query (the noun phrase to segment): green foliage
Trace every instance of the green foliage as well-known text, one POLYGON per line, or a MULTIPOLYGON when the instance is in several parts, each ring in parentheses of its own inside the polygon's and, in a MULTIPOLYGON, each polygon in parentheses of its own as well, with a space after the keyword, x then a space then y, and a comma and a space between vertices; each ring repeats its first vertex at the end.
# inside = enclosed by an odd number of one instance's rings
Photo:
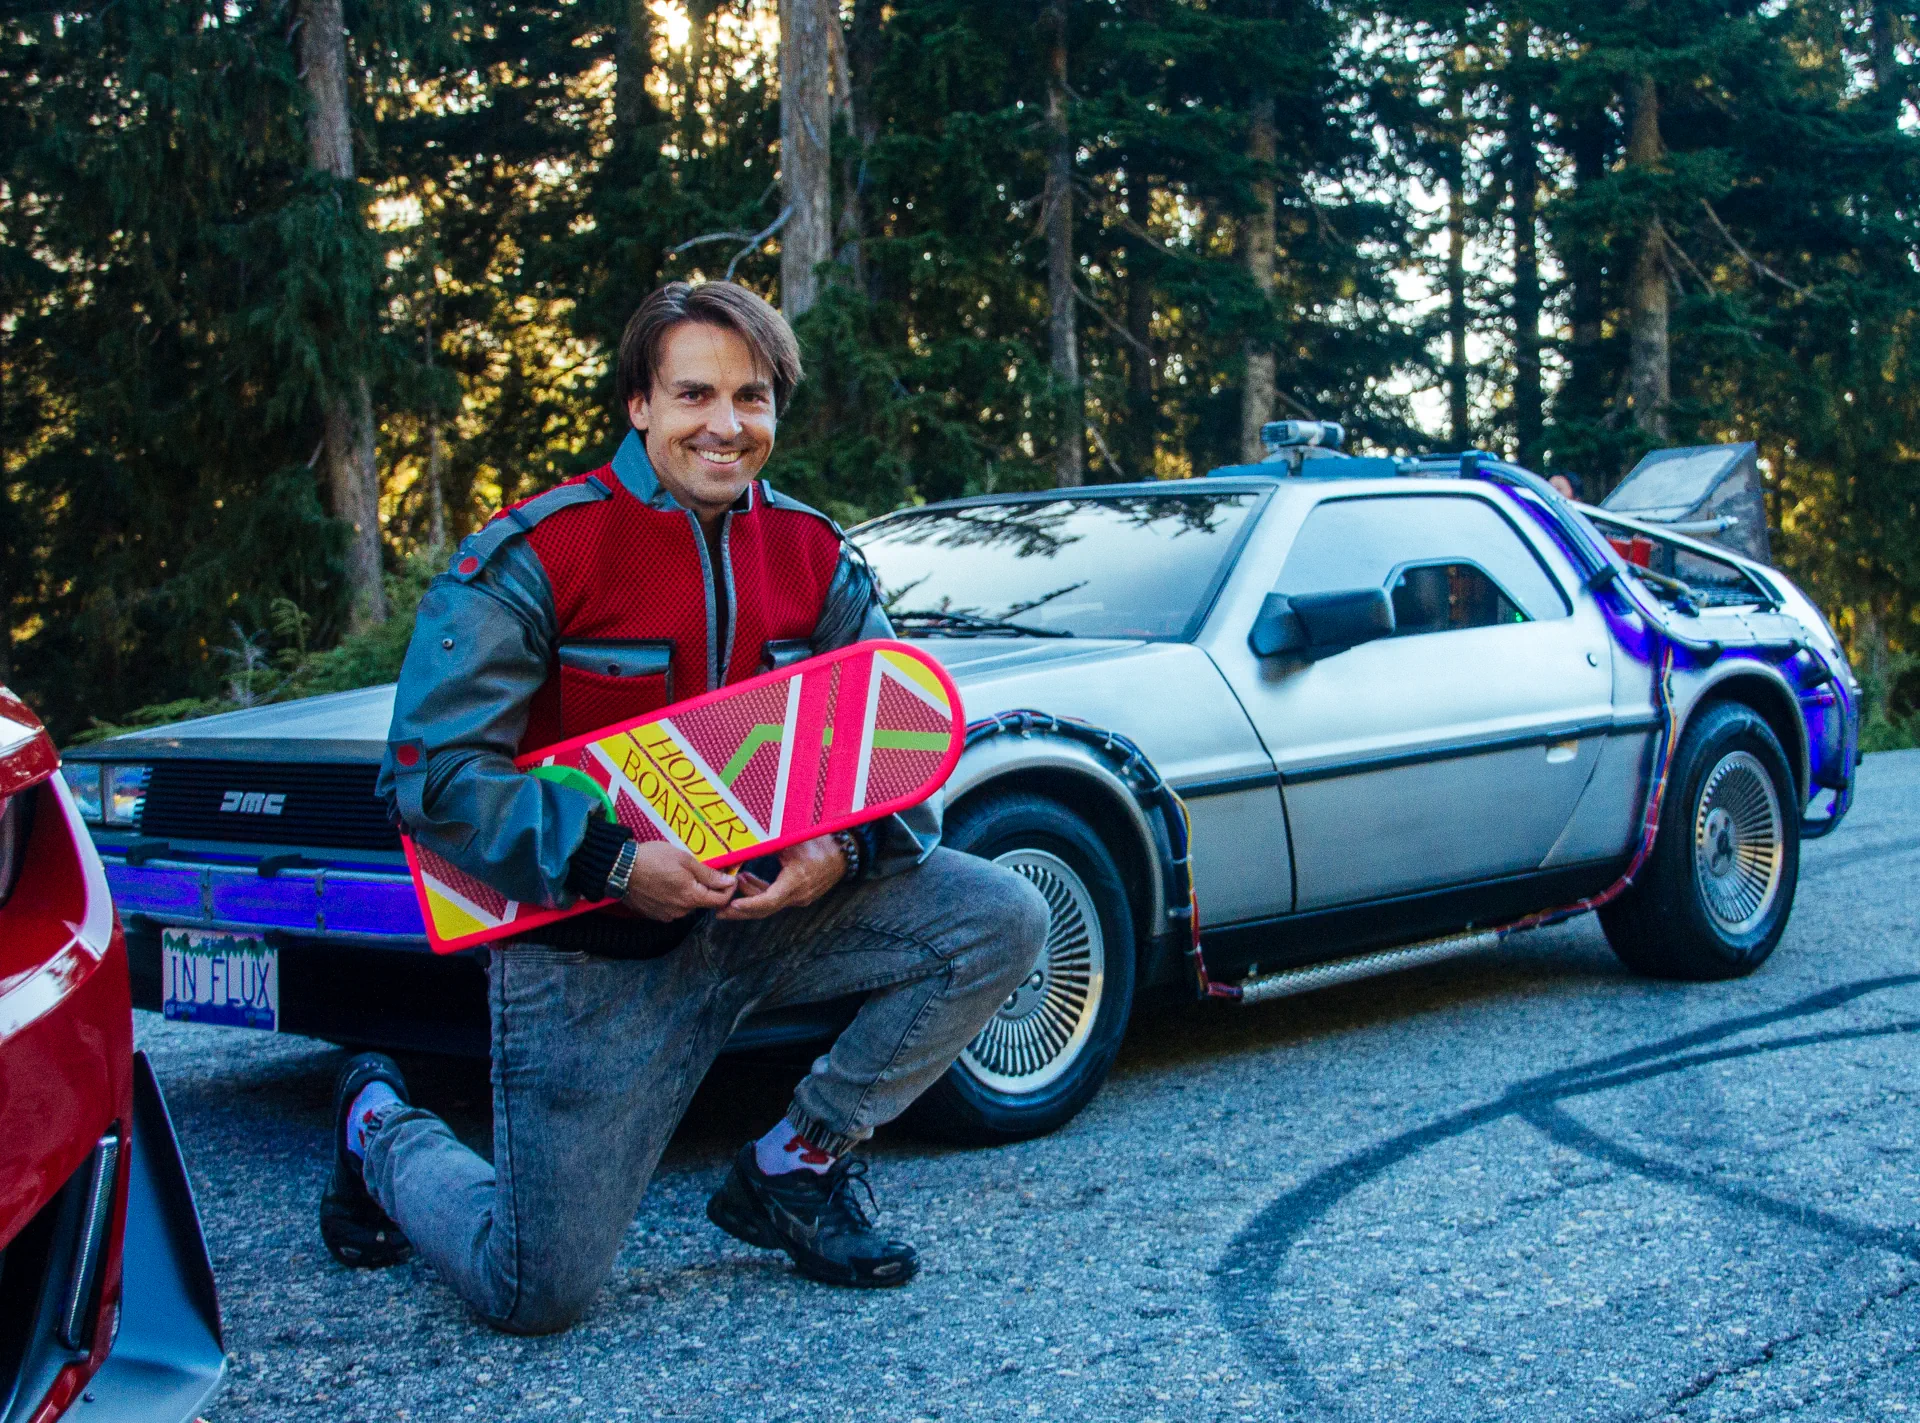
MULTIPOLYGON (((1071 0, 1067 10, 1079 390, 1065 389, 1050 367, 1044 223, 1044 55, 1028 0, 845 0, 847 87, 833 129, 836 241, 821 300, 798 324, 810 374, 784 418, 770 477, 847 523, 917 500, 1049 484, 1063 408, 1084 404, 1089 478, 1174 477, 1237 459, 1247 343, 1274 351, 1280 414, 1337 417, 1376 449, 1439 445, 1432 397, 1458 382, 1473 442, 1497 449, 1515 438, 1514 174, 1539 171, 1548 467, 1603 493, 1651 442, 1626 407, 1628 279, 1651 221, 1664 231, 1675 442, 1751 439, 1762 445, 1779 559, 1822 602, 1876 688, 1871 736, 1913 736, 1901 691, 1920 645, 1920 106, 1914 6, 1889 0, 1673 0, 1654 5, 1515 0, 1468 9, 1420 0, 1071 0), (1652 165, 1625 162, 1634 93, 1652 77, 1664 150, 1652 165), (1248 276, 1247 225, 1269 183, 1277 209, 1271 292, 1248 276), (1250 157, 1254 110, 1271 96, 1274 159, 1250 157), (1515 97, 1527 101, 1536 153, 1514 152, 1515 97), (1470 368, 1447 369, 1448 327, 1468 332, 1470 368), (1467 269, 1449 298, 1444 253, 1457 233, 1467 269)), ((357 183, 316 176, 306 149, 307 104, 280 0, 119 0, 96 9, 8 9, 0 34, 0 669, 63 735, 380 681, 394 674, 437 538, 458 539, 498 507, 608 458, 626 424, 612 405, 612 354, 630 310, 661 279, 726 275, 777 297, 779 189, 779 80, 772 1, 348 0, 357 183), (324 400, 364 378, 374 393, 393 619, 346 639, 342 528, 328 515, 315 467, 324 400)))
MULTIPOLYGON (((411 635, 418 605, 432 578, 440 571, 445 559, 435 550, 427 550, 407 558, 398 572, 385 580, 389 615, 382 623, 340 639, 331 649, 308 653, 301 642, 288 640, 281 627, 292 631, 292 618, 284 614, 277 630, 284 641, 286 678, 275 699, 285 700, 303 696, 342 691, 393 681, 398 675, 411 635)), ((280 608, 293 612, 291 603, 283 603, 280 608)))
POLYGON ((228 665, 225 694, 206 698, 191 697, 136 707, 116 723, 97 720, 67 739, 70 744, 84 744, 127 732, 242 708, 382 684, 397 678, 412 632, 419 601, 445 559, 429 549, 406 559, 399 572, 384 580, 390 615, 378 625, 342 637, 333 647, 318 651, 308 650, 311 616, 290 599, 277 599, 269 607, 269 629, 249 634, 235 623, 228 643, 218 650, 228 665))

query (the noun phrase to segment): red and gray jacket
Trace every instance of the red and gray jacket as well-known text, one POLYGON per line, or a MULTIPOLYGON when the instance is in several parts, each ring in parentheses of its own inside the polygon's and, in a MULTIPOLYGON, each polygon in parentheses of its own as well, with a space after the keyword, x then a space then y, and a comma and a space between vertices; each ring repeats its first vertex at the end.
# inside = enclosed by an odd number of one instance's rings
MULTIPOLYGON (((755 480, 723 519, 717 568, 698 521, 658 483, 638 433, 630 433, 611 464, 506 510, 464 542, 423 598, 400 678, 378 789, 415 839, 513 899, 555 907, 597 893, 627 832, 602 820, 588 795, 514 769, 516 755, 858 640, 892 635, 869 574, 830 519, 755 480)), ((874 828, 874 872, 893 873, 924 859, 939 840, 938 797, 926 806, 874 828)))

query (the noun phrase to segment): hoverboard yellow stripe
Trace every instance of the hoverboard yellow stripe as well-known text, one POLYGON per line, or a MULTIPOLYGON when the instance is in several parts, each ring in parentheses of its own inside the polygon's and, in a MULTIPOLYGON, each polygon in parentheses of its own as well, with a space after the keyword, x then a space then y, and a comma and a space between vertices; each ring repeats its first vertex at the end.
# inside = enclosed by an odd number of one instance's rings
POLYGON ((665 820, 670 830, 698 858, 705 859, 716 853, 750 848, 760 843, 760 837, 735 814, 722 791, 712 785, 677 744, 666 725, 658 722, 635 728, 629 735, 648 763, 653 775, 628 776, 640 793, 665 820), (720 844, 718 850, 694 844, 701 830, 720 844))
POLYGON ((471 934, 498 927, 497 922, 483 921, 470 914, 438 890, 432 881, 427 881, 427 898, 432 911, 435 932, 442 941, 451 941, 471 934))
POLYGON ((941 708, 951 710, 945 689, 932 671, 916 659, 906 655, 882 649, 875 654, 884 661, 890 669, 922 690, 926 696, 941 708))

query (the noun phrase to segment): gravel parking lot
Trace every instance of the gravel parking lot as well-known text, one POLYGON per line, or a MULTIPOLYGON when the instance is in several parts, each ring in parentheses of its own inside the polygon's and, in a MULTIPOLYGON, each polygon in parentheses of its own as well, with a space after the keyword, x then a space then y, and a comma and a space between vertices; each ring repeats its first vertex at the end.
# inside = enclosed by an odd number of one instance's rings
MULTIPOLYGON (((793 1066, 723 1062, 673 1143, 609 1283, 580 1327, 557 1339, 511 1340, 474 1323, 423 1264, 364 1275, 335 1267, 319 1242, 313 1213, 328 1159, 329 1090, 341 1053, 311 1040, 138 1020, 183 1138, 219 1280, 232 1362, 209 1423, 303 1419, 1484 1419, 1884 1419, 1920 1409, 1920 751, 1869 758, 1855 815, 1835 837, 1807 845, 1799 903, 1784 943, 1759 975, 1730 985, 1680 986, 1637 981, 1619 968, 1591 919, 1532 934, 1498 954, 1253 1009, 1183 1004, 1141 1018, 1102 1097, 1061 1133, 1017 1147, 968 1153, 883 1134, 871 1154, 886 1225, 922 1248, 924 1273, 902 1292, 846 1293, 814 1285, 709 1227, 700 1208, 735 1148, 782 1109, 793 1066)), ((489 1137, 485 1068, 423 1059, 406 1063, 418 1096, 476 1144, 489 1137)))

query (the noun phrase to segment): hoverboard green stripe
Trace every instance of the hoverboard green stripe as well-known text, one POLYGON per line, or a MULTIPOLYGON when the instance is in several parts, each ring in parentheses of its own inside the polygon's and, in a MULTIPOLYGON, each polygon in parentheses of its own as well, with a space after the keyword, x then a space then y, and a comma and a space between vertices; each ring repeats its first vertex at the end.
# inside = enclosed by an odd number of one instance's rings
POLYGON ((733 782, 760 748, 769 742, 782 741, 784 728, 778 725, 760 724, 753 727, 739 748, 719 773, 719 780, 730 788, 733 782))
POLYGON ((871 745, 877 749, 899 749, 934 752, 945 752, 951 743, 951 733, 876 728, 872 736, 871 745))

